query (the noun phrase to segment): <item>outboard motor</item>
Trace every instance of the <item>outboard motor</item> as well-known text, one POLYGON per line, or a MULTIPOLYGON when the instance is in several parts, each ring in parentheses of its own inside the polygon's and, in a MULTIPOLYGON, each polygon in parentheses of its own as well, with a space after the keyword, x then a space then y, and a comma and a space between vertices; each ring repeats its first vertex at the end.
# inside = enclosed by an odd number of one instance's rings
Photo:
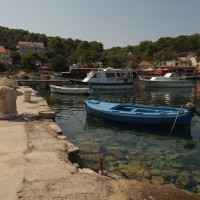
POLYGON ((200 114, 196 109, 195 105, 193 103, 189 102, 188 102, 185 107, 187 109, 191 112, 192 115, 196 114, 195 113, 200 116, 200 114))
POLYGON ((190 102, 188 102, 185 107, 186 108, 190 111, 195 112, 196 109, 194 104, 190 102))

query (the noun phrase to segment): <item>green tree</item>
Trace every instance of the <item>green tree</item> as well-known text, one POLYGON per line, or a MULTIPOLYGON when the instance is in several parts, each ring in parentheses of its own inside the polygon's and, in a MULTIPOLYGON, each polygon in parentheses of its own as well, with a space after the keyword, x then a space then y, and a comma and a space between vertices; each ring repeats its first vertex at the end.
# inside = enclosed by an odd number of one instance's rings
POLYGON ((200 62, 200 48, 197 52, 196 50, 196 56, 197 62, 200 62))
POLYGON ((187 50, 190 51, 197 51, 195 50, 200 49, 200 34, 193 34, 195 35, 188 36, 187 39, 187 50))
POLYGON ((142 59, 143 60, 147 60, 152 61, 153 59, 153 58, 155 51, 154 43, 150 41, 143 41, 142 43, 141 41, 138 47, 139 48, 138 50, 140 55, 142 59))
POLYGON ((34 70, 36 70, 36 63, 37 61, 41 61, 43 63, 47 61, 46 57, 43 56, 38 54, 39 53, 33 52, 31 52, 23 56, 22 57, 22 64, 29 69, 34 70))
POLYGON ((177 54, 174 52, 167 50, 163 50, 158 52, 154 55, 154 59, 158 61, 175 60, 174 59, 176 60, 177 58, 177 54))
POLYGON ((21 57, 20 53, 16 52, 17 51, 12 51, 11 54, 12 62, 14 65, 17 64, 21 64, 21 57))
POLYGON ((5 64, 6 63, 1 63, 0 61, 0 72, 3 72, 7 70, 7 68, 5 64))
POLYGON ((174 48, 174 39, 170 37, 162 37, 158 39, 159 40, 154 43, 155 51, 158 52, 162 50, 169 50, 167 49, 173 50, 174 48))
POLYGON ((127 56, 128 54, 126 50, 120 47, 115 47, 113 48, 112 48, 106 51, 104 51, 103 56, 104 57, 103 66, 111 67, 116 68, 123 68, 127 67, 128 63, 128 58, 127 56))
POLYGON ((65 55, 65 51, 64 40, 59 37, 55 37, 53 38, 54 37, 50 38, 48 42, 47 55, 51 55, 49 56, 53 57, 57 55, 63 55, 63 56, 65 55))
POLYGON ((43 43, 45 47, 47 47, 48 41, 48 37, 44 34, 40 34, 38 37, 39 40, 37 40, 43 43))
POLYGON ((86 62, 88 59, 89 43, 86 41, 83 41, 79 42, 79 43, 77 47, 77 52, 79 56, 80 60, 80 62, 86 62))
POLYGON ((65 55, 68 57, 73 53, 76 51, 76 46, 74 41, 70 38, 69 38, 65 40, 64 39, 64 43, 65 55))
POLYGON ((175 45, 176 52, 177 52, 179 56, 186 56, 186 55, 188 51, 188 41, 187 36, 182 35, 178 37, 177 37, 174 43, 175 45))
POLYGON ((58 72, 65 71, 66 69, 66 58, 62 55, 56 55, 55 57, 51 59, 51 65, 54 70, 58 72))
POLYGON ((94 41, 93 41, 89 43, 89 50, 88 55, 89 53, 88 58, 91 63, 92 62, 100 61, 102 59, 103 45, 104 44, 94 41))

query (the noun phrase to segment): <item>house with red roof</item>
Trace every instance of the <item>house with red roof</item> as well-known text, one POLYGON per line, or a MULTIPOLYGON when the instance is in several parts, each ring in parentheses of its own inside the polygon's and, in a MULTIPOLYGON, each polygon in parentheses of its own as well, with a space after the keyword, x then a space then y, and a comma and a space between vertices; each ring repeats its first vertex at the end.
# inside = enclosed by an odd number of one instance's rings
POLYGON ((6 57, 6 50, 4 46, 0 46, 0 60, 7 58, 6 57))
POLYGON ((45 48, 43 43, 41 42, 29 42, 19 41, 17 45, 18 52, 22 55, 21 56, 25 55, 30 52, 35 52, 39 54, 44 54, 45 52, 45 48))
POLYGON ((136 68, 140 71, 144 71, 149 70, 150 72, 150 69, 154 70, 155 69, 154 65, 153 65, 146 61, 142 61, 138 64, 138 68, 136 68))
POLYGON ((4 46, 0 46, 0 62, 8 62, 10 59, 10 50, 5 48, 4 46))

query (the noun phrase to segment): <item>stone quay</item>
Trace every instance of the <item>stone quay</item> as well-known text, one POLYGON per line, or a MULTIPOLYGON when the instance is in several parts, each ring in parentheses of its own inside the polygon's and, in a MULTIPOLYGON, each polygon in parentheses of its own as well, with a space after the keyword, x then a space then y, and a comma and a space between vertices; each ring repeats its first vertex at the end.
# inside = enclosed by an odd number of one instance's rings
POLYGON ((36 91, 26 87, 14 87, 16 95, 16 103, 15 100, 15 94, 6 101, 6 92, 8 88, 1 89, 0 85, 0 117, 0 199, 5 200, 54 200, 52 199, 63 200, 126 200, 130 199, 137 200, 180 200, 184 199, 191 200, 195 200, 199 199, 198 197, 187 193, 179 189, 172 185, 158 185, 146 183, 142 183, 134 180, 128 180, 105 173, 100 174, 86 168, 80 168, 84 159, 81 155, 79 148, 68 141, 67 137, 63 135, 61 130, 55 121, 55 112, 49 109, 47 102, 42 98, 38 96, 36 91), (10 112, 7 106, 12 105, 12 109, 10 112))

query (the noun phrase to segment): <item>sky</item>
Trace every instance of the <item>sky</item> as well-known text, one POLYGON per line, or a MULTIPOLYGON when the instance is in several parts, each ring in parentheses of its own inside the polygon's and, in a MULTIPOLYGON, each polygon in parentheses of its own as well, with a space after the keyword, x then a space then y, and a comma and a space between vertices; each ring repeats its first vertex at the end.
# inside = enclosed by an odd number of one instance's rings
POLYGON ((177 37, 181 35, 190 35, 200 33, 200 0, 0 0, 0 26, 16 29, 22 29, 30 32, 44 34, 48 36, 58 36, 65 39, 70 38, 74 40, 78 39, 89 42, 94 41, 101 42, 106 50, 113 47, 125 47, 129 45, 137 45, 141 42, 146 40, 154 42, 163 37, 177 37))

